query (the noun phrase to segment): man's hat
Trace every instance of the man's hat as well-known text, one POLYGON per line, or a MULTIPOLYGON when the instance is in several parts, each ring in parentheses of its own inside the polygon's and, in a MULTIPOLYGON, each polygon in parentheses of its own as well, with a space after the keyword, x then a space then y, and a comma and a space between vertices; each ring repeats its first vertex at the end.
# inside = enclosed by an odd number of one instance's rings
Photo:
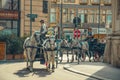
POLYGON ((44 20, 40 20, 41 23, 44 23, 44 20))

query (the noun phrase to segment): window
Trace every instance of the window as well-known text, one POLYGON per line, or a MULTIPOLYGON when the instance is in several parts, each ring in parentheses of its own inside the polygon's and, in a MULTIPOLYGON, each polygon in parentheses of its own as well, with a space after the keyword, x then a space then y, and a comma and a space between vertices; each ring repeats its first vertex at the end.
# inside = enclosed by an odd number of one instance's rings
POLYGON ((68 22, 68 10, 69 9, 65 8, 63 10, 63 22, 68 22))
POLYGON ((70 9, 69 14, 69 19, 67 19, 71 21, 68 21, 72 23, 73 21, 74 16, 75 18, 74 13, 74 9, 70 9))
POLYGON ((64 0, 65 3, 75 3, 75 0, 64 0))
POLYGON ((92 3, 99 3, 99 0, 91 0, 92 3))
POLYGON ((74 22, 73 21, 74 15, 74 11, 75 13, 74 9, 72 9, 64 8, 63 11, 63 22, 67 23, 65 22, 70 23, 74 22))
POLYGON ((43 13, 48 13, 48 1, 43 1, 43 13))
POLYGON ((88 0, 80 0, 81 3, 87 3, 88 0))
POLYGON ((112 21, 112 15, 107 15, 106 18, 106 23, 110 24, 112 21))
POLYGON ((107 10, 106 13, 107 14, 112 14, 112 11, 111 10, 107 10))
POLYGON ((20 0, 1 0, 1 8, 5 9, 14 10, 18 10, 18 1, 20 0))
POLYGON ((56 22, 56 9, 55 8, 51 8, 50 21, 52 23, 56 22))
POLYGON ((78 14, 81 20, 81 23, 87 23, 87 19, 88 15, 87 14, 87 10, 81 9, 79 9, 78 12, 78 14))
POLYGON ((111 3, 111 0, 104 0, 104 3, 111 3))
POLYGON ((120 15, 120 1, 119 0, 117 1, 118 5, 118 15, 120 15))

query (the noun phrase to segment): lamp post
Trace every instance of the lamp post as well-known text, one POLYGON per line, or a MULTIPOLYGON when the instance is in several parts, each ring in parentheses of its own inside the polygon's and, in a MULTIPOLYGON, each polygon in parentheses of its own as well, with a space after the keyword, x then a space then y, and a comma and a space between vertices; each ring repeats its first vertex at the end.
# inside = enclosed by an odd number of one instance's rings
POLYGON ((62 10, 63 5, 63 1, 62 3, 63 0, 61 0, 60 7, 60 13, 61 11, 60 16, 60 40, 62 37, 62 16, 63 8, 62 10))
POLYGON ((48 21, 49 19, 48 24, 50 28, 50 20, 51 10, 51 6, 52 0, 49 0, 48 4, 49 2, 48 7, 49 5, 48 10, 48 15, 49 13, 48 17, 50 17, 48 19, 48 21))
MULTIPOLYGON (((32 19, 30 17, 30 37, 32 34, 32 19)), ((32 14, 32 0, 30 0, 30 14, 32 14)))
POLYGON ((100 9, 101 5, 100 7, 101 3, 101 0, 99 0, 99 20, 98 31, 98 40, 99 38, 99 31, 100 25, 100 21, 101 17, 100 19, 100 13, 101 13, 100 9))

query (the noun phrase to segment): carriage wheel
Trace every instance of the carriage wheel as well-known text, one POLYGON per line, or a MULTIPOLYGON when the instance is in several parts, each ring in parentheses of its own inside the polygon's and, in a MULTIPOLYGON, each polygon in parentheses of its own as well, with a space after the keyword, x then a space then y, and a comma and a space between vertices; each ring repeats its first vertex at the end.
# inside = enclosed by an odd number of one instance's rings
POLYGON ((56 55, 55 59, 56 65, 56 69, 58 66, 58 57, 56 55))
POLYGON ((86 58, 86 54, 82 53, 81 60, 82 61, 84 62, 86 58))
POLYGON ((93 59, 95 62, 98 61, 99 61, 99 57, 98 52, 95 52, 93 59))

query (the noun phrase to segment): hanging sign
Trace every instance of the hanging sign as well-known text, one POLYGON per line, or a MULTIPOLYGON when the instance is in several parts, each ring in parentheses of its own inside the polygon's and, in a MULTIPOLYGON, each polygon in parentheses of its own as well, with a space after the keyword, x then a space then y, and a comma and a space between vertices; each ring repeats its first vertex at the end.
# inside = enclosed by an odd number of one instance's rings
POLYGON ((12 11, 0 10, 0 19, 11 19, 18 20, 18 11, 12 11))

